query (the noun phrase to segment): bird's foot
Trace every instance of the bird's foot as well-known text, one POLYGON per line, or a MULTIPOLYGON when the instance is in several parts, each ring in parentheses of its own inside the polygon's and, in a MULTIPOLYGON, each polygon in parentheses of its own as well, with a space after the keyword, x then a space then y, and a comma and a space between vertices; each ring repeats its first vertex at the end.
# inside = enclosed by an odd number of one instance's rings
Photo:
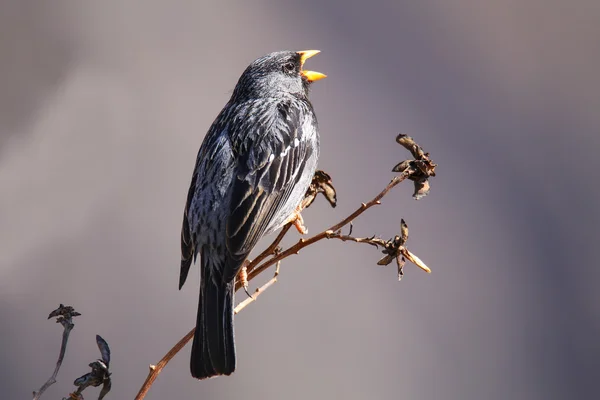
POLYGON ((242 286, 246 294, 251 298, 253 297, 249 292, 248 290, 249 286, 247 269, 247 265, 251 264, 249 260, 245 260, 238 274, 238 278, 242 284, 242 286))
POLYGON ((307 234, 308 233, 308 229, 304 226, 304 222, 302 217, 300 211, 296 210, 287 222, 292 222, 294 226, 301 235, 307 234))

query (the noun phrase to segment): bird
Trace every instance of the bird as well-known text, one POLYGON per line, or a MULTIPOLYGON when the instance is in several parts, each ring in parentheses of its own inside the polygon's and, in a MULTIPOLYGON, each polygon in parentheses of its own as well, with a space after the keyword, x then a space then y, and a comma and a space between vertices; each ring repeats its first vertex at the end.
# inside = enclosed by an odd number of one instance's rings
POLYGON ((236 276, 260 238, 292 222, 301 234, 306 232, 298 208, 310 184, 316 169, 319 156, 319 138, 317 118, 308 97, 311 84, 315 81, 325 78, 326 74, 302 69, 305 61, 321 51, 315 50, 274 52, 254 60, 241 75, 229 100, 214 121, 204 138, 198 153, 184 210, 181 239, 180 291, 187 278, 191 264, 200 256, 200 289, 196 326, 191 353, 190 370, 193 378, 202 379, 234 373, 236 365, 236 352, 234 340, 233 307, 236 276))

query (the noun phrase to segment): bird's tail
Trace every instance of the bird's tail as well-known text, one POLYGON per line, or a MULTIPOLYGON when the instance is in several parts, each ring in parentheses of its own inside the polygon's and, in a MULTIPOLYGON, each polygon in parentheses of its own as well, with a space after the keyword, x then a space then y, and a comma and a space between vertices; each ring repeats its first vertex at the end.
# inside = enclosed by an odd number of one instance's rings
POLYGON ((233 319, 233 310, 234 280, 224 282, 219 273, 224 271, 224 265, 211 265, 211 263, 228 261, 219 261, 202 251, 201 258, 201 267, 202 275, 196 327, 192 349, 190 367, 192 376, 198 379, 203 379, 219 375, 230 375, 235 369, 236 362, 233 319))

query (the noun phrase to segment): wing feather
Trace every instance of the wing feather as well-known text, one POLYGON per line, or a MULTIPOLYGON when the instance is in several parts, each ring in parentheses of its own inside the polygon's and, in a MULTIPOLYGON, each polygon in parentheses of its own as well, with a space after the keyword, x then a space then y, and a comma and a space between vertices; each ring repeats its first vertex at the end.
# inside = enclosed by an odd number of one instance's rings
MULTIPOLYGON (((307 132, 302 131, 307 110, 297 106, 291 101, 282 112, 276 113, 276 118, 270 124, 265 133, 256 138, 256 143, 251 143, 252 134, 245 139, 247 153, 238 152, 239 164, 231 195, 231 211, 227 224, 227 248, 233 257, 245 258, 265 232, 271 222, 285 206, 301 176, 305 165, 312 152, 310 145, 303 137, 307 132)), ((238 271, 229 271, 225 276, 234 274, 238 271)), ((312 130, 317 127, 309 125, 312 130)))

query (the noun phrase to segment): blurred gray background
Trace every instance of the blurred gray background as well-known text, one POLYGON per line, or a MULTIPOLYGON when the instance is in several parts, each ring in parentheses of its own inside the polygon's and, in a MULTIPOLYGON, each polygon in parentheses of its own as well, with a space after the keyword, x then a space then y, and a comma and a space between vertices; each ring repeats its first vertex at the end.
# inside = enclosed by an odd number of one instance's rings
MULTIPOLYGON (((392 178, 391 168, 408 154, 393 141, 399 131, 413 135, 439 165, 430 196, 418 202, 411 199, 411 185, 403 185, 384 199, 383 205, 355 221, 356 235, 394 236, 403 217, 410 226, 409 247, 434 269, 431 276, 408 264, 403 282, 397 283, 394 268, 377 268, 378 252, 371 247, 333 242, 317 244, 283 263, 280 282, 236 318, 238 368, 234 376, 198 382, 188 375, 189 345, 164 369, 147 399, 385 399, 546 399, 597 398, 600 373, 600 271, 594 246, 598 233, 600 117, 600 1, 515 0, 488 2, 470 0, 246 2, 132 1, 3 0, 0 4, 0 392, 3 399, 26 399, 52 374, 63 329, 45 317, 61 302, 80 310, 58 381, 44 397, 60 398, 75 388, 72 383, 98 355, 93 335, 101 334, 112 348, 113 389, 107 399, 132 399, 149 369, 195 323, 199 278, 196 267, 183 290, 178 292, 180 220, 196 154, 207 128, 229 97, 239 75, 254 58, 278 49, 322 49, 306 66, 330 76, 314 85, 312 97, 322 132, 321 168, 332 174, 340 202, 334 211, 321 199, 303 215, 312 234, 337 221, 380 190, 392 178)), ((89 389, 85 398, 97 396, 98 389, 89 389)))

